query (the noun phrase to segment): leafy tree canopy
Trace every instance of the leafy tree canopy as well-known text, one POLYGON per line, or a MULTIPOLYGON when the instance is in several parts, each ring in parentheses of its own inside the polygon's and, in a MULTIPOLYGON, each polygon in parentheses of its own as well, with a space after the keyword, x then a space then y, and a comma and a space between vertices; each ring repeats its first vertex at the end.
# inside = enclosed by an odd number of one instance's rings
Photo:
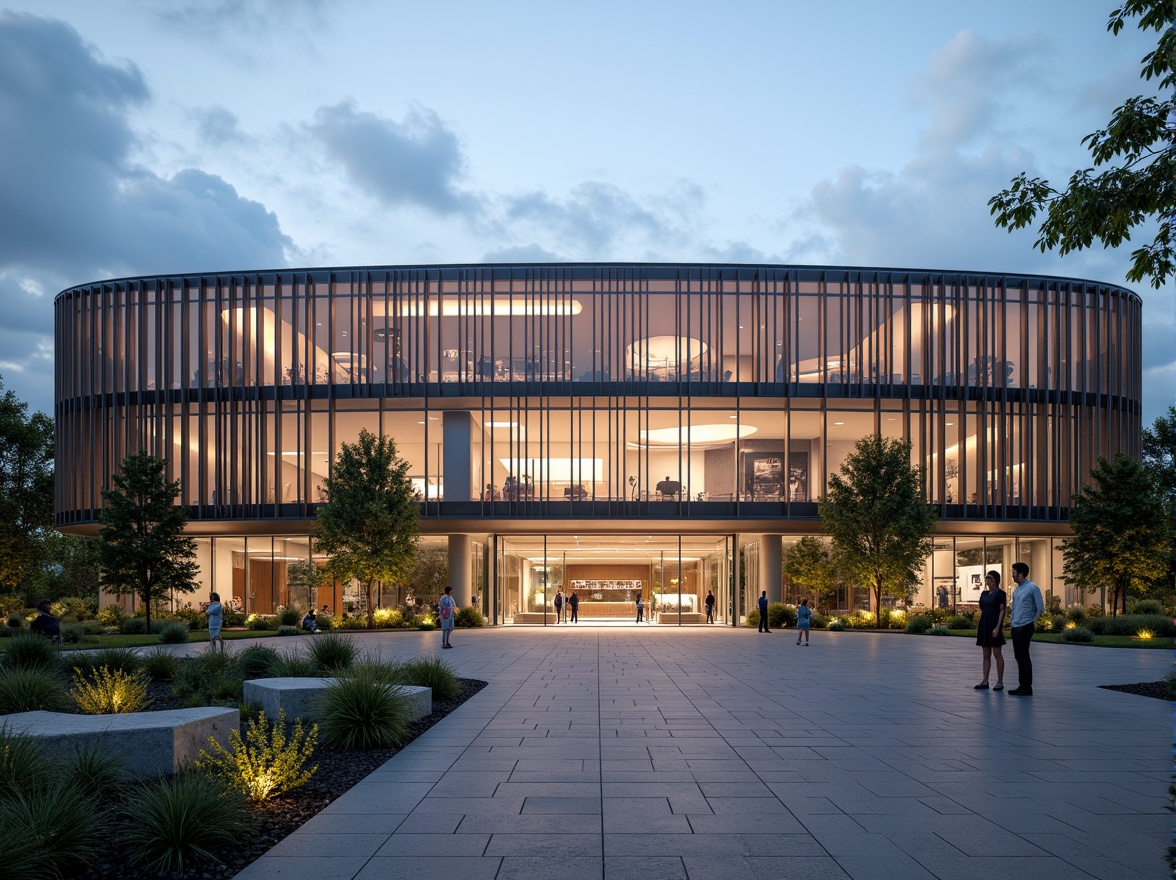
POLYGON ((419 530, 419 507, 413 496, 408 463, 397 456, 395 443, 391 438, 377 437, 365 429, 361 431, 356 444, 343 443, 330 474, 324 481, 324 502, 318 509, 314 537, 316 551, 329 556, 328 568, 338 580, 357 580, 364 587, 368 625, 373 627, 372 587, 378 581, 400 582, 410 574, 419 530))
POLYGON ((1166 573, 1168 565, 1169 520, 1163 499, 1147 469, 1129 456, 1119 452, 1111 462, 1101 457, 1091 473, 1091 482, 1075 495, 1069 521, 1075 536, 1062 543, 1064 577, 1084 591, 1092 592, 1105 588, 1110 595, 1113 614, 1121 604, 1125 611, 1129 594, 1142 595, 1166 573))
POLYGON ((784 573, 790 582, 808 590, 819 597, 827 596, 835 590, 838 583, 837 566, 834 556, 826 541, 813 536, 804 536, 786 554, 783 565, 784 573))
POLYGON ((1092 155, 1093 167, 1074 171, 1065 190, 1059 190, 1045 180, 1022 174, 1012 180, 1011 186, 988 201, 997 225, 1011 231, 1031 225, 1042 211, 1046 212, 1034 246, 1043 252, 1056 249, 1061 255, 1091 247, 1096 240, 1106 247, 1116 247, 1129 240, 1135 227, 1159 223, 1154 240, 1134 250, 1127 278, 1134 283, 1148 279, 1157 290, 1174 274, 1173 235, 1176 224, 1176 127, 1172 121, 1176 112, 1176 71, 1176 0, 1127 0, 1110 14, 1107 30, 1116 35, 1134 18, 1139 29, 1159 33, 1157 48, 1142 58, 1141 79, 1158 81, 1160 96, 1130 97, 1114 112, 1107 126, 1081 139, 1092 155))
POLYGON ((42 413, 28 414, 27 404, 17 399, 11 390, 0 396, 0 592, 28 591, 43 553, 43 540, 53 521, 53 484, 54 428, 52 420, 42 413))
POLYGON ((882 595, 909 596, 932 546, 937 514, 925 499, 923 469, 910 463, 911 442, 871 435, 859 440, 837 474, 830 475, 828 495, 820 499, 818 510, 825 531, 831 538, 839 565, 855 582, 872 589, 874 610, 880 609, 882 595))
POLYGON ((100 518, 98 555, 103 586, 116 595, 136 595, 145 608, 149 627, 152 604, 169 598, 173 592, 195 592, 199 568, 195 561, 195 541, 183 534, 188 519, 186 510, 174 503, 180 492, 180 483, 166 481, 166 461, 141 451, 128 456, 112 479, 113 487, 102 489, 103 507, 100 518))
POLYGON ((1167 413, 1155 421, 1152 427, 1143 429, 1142 440, 1143 464, 1149 470, 1161 491, 1167 499, 1170 506, 1176 505, 1176 406, 1169 406, 1167 413))

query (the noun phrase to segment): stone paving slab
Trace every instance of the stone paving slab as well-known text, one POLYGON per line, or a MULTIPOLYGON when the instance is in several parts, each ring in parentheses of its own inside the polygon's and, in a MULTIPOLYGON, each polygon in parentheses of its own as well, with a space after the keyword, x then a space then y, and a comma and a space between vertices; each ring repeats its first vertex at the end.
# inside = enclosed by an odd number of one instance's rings
MULTIPOLYGON (((811 651, 796 651, 794 642, 727 628, 685 630, 600 628, 582 630, 498 629, 462 632, 459 647, 446 656, 462 676, 487 680, 490 685, 239 875, 247 880, 313 877, 323 880, 494 878, 734 880, 783 877, 819 880, 965 880, 1030 874, 1035 880, 1167 878, 1164 854, 1171 822, 1166 791, 1170 773, 1171 704, 1096 687, 1160 679, 1172 660, 1168 652, 1034 644, 1035 695, 1031 700, 972 690, 982 658, 970 640, 861 633, 817 633, 811 651)), ((356 637, 368 648, 403 655, 435 651, 435 635, 383 633, 356 637)))

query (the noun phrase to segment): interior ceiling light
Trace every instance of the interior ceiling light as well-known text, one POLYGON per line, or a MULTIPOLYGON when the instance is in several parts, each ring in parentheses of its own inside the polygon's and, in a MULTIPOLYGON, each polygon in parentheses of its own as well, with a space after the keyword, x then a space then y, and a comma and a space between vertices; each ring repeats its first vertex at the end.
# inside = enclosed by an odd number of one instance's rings
POLYGON ((636 446, 663 447, 678 447, 687 444, 695 448, 705 446, 722 445, 748 436, 757 432, 757 428, 748 424, 736 425, 725 423, 718 424, 697 424, 688 426, 657 429, 639 432, 640 441, 636 446))
POLYGON ((700 340, 687 337, 669 336, 655 336, 632 343, 627 350, 631 361, 648 368, 672 368, 696 359, 708 350, 708 345, 700 340))
MULTIPOLYGON (((393 307, 396 314, 402 317, 414 317, 426 314, 430 317, 476 317, 487 316, 510 317, 549 316, 572 316, 580 314, 583 308, 579 301, 563 297, 541 296, 457 296, 449 295, 439 299, 433 295, 423 302, 418 300, 396 303, 393 307)), ((381 308, 383 303, 378 300, 373 303, 373 315, 387 314, 381 308)))

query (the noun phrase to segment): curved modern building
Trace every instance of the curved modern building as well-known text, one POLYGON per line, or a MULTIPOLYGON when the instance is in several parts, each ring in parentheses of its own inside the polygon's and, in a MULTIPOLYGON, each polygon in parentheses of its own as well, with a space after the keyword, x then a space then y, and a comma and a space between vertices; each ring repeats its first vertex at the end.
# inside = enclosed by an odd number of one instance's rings
MULTIPOLYGON (((720 620, 736 623, 760 593, 793 599, 780 577, 781 554, 801 535, 820 532, 816 501, 858 438, 873 433, 909 439, 940 517, 936 544, 911 605, 945 607, 976 602, 980 570, 1027 560, 1038 583, 1075 601, 1061 577, 1059 540, 1067 535, 1067 505, 1099 455, 1140 452, 1141 298, 1120 287, 1074 279, 914 270, 754 265, 535 264, 371 267, 126 278, 74 287, 56 297, 57 525, 66 532, 94 534, 103 485, 128 453, 142 449, 168 459, 198 543, 203 585, 263 614, 288 601, 333 605, 360 600, 348 585, 314 588, 310 534, 321 484, 338 449, 365 428, 394 438, 419 493, 423 541, 447 548, 451 578, 463 603, 477 603, 494 623, 553 623, 552 595, 575 588, 583 617, 627 618, 639 593, 666 622, 697 622, 708 589, 717 596, 720 620)), ((853 609, 866 601, 847 588, 830 604, 853 609)))

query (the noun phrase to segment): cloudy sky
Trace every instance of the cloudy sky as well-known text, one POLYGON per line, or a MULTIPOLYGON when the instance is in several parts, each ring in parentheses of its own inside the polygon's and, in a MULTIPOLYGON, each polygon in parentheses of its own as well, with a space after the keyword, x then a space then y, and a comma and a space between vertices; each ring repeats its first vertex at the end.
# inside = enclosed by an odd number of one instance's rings
MULTIPOLYGON (((1089 161, 1080 144, 1125 97, 1149 91, 1137 71, 1154 40, 1132 28, 1113 38, 1104 29, 1115 0, 847 0, 827 4, 788 0, 499 0, 29 0, 0 4, 0 376, 32 408, 52 411, 52 299, 68 285, 133 274, 343 265, 516 260, 757 261, 1047 273, 1123 284, 1130 249, 1085 251, 1062 259, 1032 250, 1033 232, 1010 234, 993 227, 986 201, 1022 169, 1060 182, 1089 161)), ((1145 300, 1145 425, 1176 399, 1176 300, 1171 286, 1134 286, 1145 300)))

